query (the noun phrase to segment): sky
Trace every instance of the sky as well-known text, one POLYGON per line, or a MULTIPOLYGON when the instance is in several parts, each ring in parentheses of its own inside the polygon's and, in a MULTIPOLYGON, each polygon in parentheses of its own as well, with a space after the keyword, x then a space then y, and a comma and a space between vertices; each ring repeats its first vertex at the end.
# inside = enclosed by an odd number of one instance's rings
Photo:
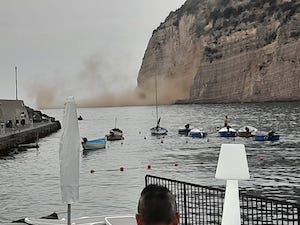
POLYGON ((15 99, 15 86, 14 65, 18 66, 18 75, 19 99, 23 99, 27 105, 34 107, 54 106, 63 102, 66 97, 73 95, 77 99, 87 99, 103 93, 122 90, 135 87, 137 77, 147 45, 152 33, 167 16, 170 12, 175 10, 183 4, 185 0, 41 0, 1 0, 0 15, 0 99, 15 99))

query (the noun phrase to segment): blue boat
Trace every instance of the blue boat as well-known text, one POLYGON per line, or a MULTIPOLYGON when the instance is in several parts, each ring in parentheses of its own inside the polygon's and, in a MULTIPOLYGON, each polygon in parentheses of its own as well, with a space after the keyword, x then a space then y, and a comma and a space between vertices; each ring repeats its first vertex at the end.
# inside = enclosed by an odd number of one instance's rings
POLYGON ((218 133, 220 137, 236 137, 237 135, 237 133, 235 129, 228 127, 225 127, 221 128, 218 132, 218 133))
POLYGON ((278 141, 280 139, 280 135, 275 133, 276 132, 273 131, 269 132, 260 132, 256 135, 255 136, 255 141, 278 141))
POLYGON ((189 132, 189 136, 195 138, 203 138, 207 137, 207 133, 203 131, 202 131, 199 129, 195 128, 193 129, 189 132))
POLYGON ((95 150, 102 149, 106 147, 106 140, 107 142, 106 138, 102 138, 91 140, 87 140, 87 138, 83 138, 83 140, 82 145, 84 150, 95 150))

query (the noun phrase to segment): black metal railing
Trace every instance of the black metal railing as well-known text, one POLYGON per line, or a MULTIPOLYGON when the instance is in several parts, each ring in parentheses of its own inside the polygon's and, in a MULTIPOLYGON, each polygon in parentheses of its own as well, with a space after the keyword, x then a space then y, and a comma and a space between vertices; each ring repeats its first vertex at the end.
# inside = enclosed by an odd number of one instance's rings
MULTIPOLYGON (((145 180, 146 186, 150 184, 157 184, 165 186, 176 196, 177 206, 181 216, 181 224, 186 225, 221 225, 223 203, 225 192, 223 189, 199 185, 150 175, 146 175, 145 180)), ((300 225, 300 205, 287 202, 260 197, 243 193, 240 193, 241 223, 244 225, 300 225)))

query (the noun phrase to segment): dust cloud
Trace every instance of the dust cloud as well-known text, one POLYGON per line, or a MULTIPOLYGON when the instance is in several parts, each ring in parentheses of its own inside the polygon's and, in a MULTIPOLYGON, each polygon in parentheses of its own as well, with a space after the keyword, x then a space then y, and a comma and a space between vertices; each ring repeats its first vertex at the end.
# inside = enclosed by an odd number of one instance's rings
MULTIPOLYGON (((103 57, 102 55, 94 55, 83 62, 83 68, 77 75, 72 77, 72 79, 62 78, 53 79, 52 82, 30 85, 27 89, 29 96, 35 98, 37 108, 58 108, 63 107, 63 102, 67 96, 71 95, 75 96, 79 107, 107 107, 126 106, 155 105, 155 75, 145 81, 137 87, 134 74, 133 73, 134 69, 128 68, 129 62, 124 57, 120 58, 103 57), (119 62, 117 65, 115 62, 119 62)), ((157 84, 158 104, 173 104, 177 100, 189 97, 190 82, 185 78, 178 77, 172 78, 157 77, 157 84)))

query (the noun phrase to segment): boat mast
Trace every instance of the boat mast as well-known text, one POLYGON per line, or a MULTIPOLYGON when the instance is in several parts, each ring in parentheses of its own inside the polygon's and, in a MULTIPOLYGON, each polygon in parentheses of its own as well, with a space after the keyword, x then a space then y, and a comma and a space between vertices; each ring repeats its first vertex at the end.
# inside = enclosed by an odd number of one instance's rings
POLYGON ((17 66, 15 66, 15 86, 16 90, 15 88, 16 94, 16 100, 18 100, 18 88, 17 75, 17 66))
POLYGON ((155 72, 155 94, 156 108, 156 120, 158 123, 158 101, 157 86, 157 75, 155 72))
POLYGON ((115 128, 117 128, 117 117, 115 117, 115 128))

